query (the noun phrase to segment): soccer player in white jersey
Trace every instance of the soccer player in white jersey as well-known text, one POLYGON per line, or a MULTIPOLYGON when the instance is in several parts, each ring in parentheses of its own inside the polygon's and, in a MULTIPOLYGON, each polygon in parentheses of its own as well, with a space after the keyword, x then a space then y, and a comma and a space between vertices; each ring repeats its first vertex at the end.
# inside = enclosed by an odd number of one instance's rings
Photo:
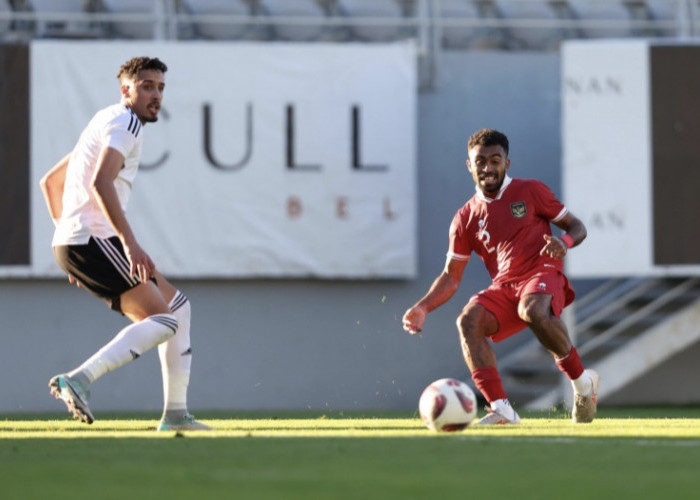
POLYGON ((50 214, 56 225, 52 244, 56 261, 67 274, 70 282, 88 290, 133 322, 75 370, 54 376, 49 383, 51 394, 63 401, 75 418, 89 424, 95 420, 88 404, 90 386, 97 378, 137 358, 157 345, 162 368, 165 407, 157 430, 206 430, 211 428, 197 421, 187 410, 187 397, 191 362, 190 333, 190 304, 187 298, 161 275, 146 251, 140 246, 124 213, 140 159, 144 124, 157 121, 165 86, 164 75, 168 67, 157 58, 136 57, 123 64, 118 73, 121 97, 120 102, 98 111, 81 134, 76 146, 43 177, 40 183, 50 214))

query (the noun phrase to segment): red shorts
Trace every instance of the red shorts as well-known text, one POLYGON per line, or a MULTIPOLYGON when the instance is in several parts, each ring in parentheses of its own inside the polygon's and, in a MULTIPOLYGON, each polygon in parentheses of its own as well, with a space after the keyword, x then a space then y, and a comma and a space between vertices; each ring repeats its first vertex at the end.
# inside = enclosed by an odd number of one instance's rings
POLYGON ((546 294, 552 296, 551 308, 554 315, 559 318, 563 309, 574 301, 575 294, 567 278, 558 271, 546 271, 535 274, 523 281, 504 284, 493 284, 488 288, 470 297, 469 303, 478 303, 496 316, 499 326, 498 331, 489 337, 496 343, 515 334, 526 328, 527 324, 518 316, 518 304, 521 298, 525 295, 536 293, 546 294))

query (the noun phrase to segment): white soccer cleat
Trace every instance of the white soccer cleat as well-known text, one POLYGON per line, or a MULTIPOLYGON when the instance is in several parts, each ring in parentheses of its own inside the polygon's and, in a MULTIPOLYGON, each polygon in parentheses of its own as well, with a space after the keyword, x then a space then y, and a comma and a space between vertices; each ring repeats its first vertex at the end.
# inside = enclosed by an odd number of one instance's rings
POLYGON ((501 414, 487 406, 485 409, 489 413, 471 425, 507 425, 520 424, 521 422, 519 415, 514 411, 514 418, 509 418, 501 414))
POLYGON ((574 406, 572 412, 572 422, 577 423, 589 423, 593 421, 597 412, 597 398, 599 382, 599 376, 597 372, 590 369, 584 370, 588 374, 592 381, 592 389, 590 394, 586 396, 574 393, 574 406))

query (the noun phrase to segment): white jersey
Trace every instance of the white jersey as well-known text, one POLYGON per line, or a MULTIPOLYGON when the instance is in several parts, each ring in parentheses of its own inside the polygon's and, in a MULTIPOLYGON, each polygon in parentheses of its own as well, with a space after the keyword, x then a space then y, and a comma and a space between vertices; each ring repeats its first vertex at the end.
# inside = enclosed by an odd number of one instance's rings
POLYGON ((117 235, 100 207, 90 186, 101 150, 105 147, 111 147, 118 151, 125 157, 125 161, 114 183, 121 207, 125 212, 130 195, 132 183, 138 171, 143 136, 141 123, 131 109, 121 104, 115 104, 97 112, 82 133, 72 153, 68 164, 62 201, 63 207, 62 215, 57 225, 52 244, 54 246, 63 245, 86 244, 91 236, 106 238, 117 235))

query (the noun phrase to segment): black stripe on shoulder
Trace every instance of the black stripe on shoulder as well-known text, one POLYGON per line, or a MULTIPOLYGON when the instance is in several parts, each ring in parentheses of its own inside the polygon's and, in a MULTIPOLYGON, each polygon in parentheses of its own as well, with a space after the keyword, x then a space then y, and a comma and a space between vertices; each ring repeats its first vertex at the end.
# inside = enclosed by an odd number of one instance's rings
POLYGON ((137 138, 139 134, 141 129, 141 122, 130 108, 130 121, 128 126, 128 130, 137 138))

